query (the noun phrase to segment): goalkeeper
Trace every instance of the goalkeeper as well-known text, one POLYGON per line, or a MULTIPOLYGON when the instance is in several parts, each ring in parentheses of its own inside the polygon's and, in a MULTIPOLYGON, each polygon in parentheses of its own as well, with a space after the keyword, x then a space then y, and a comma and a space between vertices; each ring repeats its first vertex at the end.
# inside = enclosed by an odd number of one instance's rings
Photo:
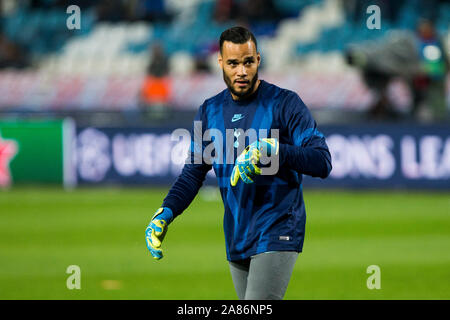
POLYGON ((169 224, 188 207, 200 189, 207 173, 212 167, 215 171, 224 205, 224 227, 227 257, 234 285, 239 299, 283 299, 298 255, 302 250, 305 233, 305 208, 302 191, 302 174, 326 178, 331 170, 331 157, 323 135, 319 131, 307 107, 296 93, 276 86, 258 78, 258 70, 261 60, 254 34, 242 27, 233 27, 223 32, 220 38, 218 60, 227 89, 205 101, 199 109, 195 121, 201 121, 201 131, 193 129, 190 155, 180 175, 176 180, 146 230, 146 245, 155 259, 163 258, 161 244, 169 224), (201 157, 208 143, 197 140, 194 135, 202 137, 208 129, 219 130, 225 138, 227 132, 234 132, 233 144, 227 146, 226 141, 215 141, 215 162, 201 157), (252 139, 239 139, 241 133, 251 129, 259 133, 262 128, 269 134, 252 139), (279 164, 268 174, 270 167, 262 165, 264 159, 272 159, 271 164, 279 164), (231 148, 234 159, 227 159, 231 148), (272 137, 272 129, 279 131, 272 137))

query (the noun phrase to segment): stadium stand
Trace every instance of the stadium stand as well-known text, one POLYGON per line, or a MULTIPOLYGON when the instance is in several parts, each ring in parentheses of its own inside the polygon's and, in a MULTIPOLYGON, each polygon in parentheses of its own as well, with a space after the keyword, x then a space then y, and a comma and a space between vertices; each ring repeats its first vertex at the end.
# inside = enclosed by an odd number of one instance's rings
MULTIPOLYGON (((446 1, 431 1, 426 5, 418 1, 399 1, 396 7, 381 8, 387 13, 380 30, 371 30, 365 27, 366 12, 357 9, 363 8, 367 1, 347 0, 216 1, 206 0, 116 1, 81 1, 81 29, 69 30, 66 25, 68 1, 44 1, 5 1, 2 5, 1 27, 3 47, 16 49, 3 49, 0 74, 0 108, 1 112, 20 111, 71 111, 84 110, 125 111, 139 108, 141 94, 147 77, 147 69, 152 60, 152 46, 159 42, 167 56, 172 88, 167 104, 170 108, 194 111, 204 98, 224 88, 216 61, 218 37, 225 28, 237 24, 249 26, 259 39, 259 48, 263 55, 261 74, 266 79, 276 81, 282 86, 296 90, 313 110, 334 110, 363 111, 368 109, 374 95, 360 79, 359 71, 347 63, 345 53, 350 44, 382 39, 393 30, 414 30, 418 18, 425 12, 434 19, 436 29, 450 48, 450 3, 446 1), (327 95, 319 94, 326 89, 327 95)), ((390 91, 399 111, 404 112, 411 103, 407 88, 399 81, 393 81, 390 91)))

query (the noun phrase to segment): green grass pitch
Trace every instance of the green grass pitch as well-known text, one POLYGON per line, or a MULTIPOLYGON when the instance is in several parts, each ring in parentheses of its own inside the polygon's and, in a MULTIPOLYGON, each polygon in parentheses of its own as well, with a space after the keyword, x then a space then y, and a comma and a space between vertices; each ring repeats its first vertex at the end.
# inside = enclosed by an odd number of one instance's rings
MULTIPOLYGON (((22 188, 0 191, 0 299, 237 299, 226 260, 224 238, 222 227, 223 205, 211 192, 203 191, 186 211, 171 224, 163 245, 165 256, 160 262, 153 260, 147 250, 144 239, 144 231, 154 211, 158 208, 168 189, 147 189, 115 188, 63 190, 56 188, 22 188), (65 271, 70 264, 81 268, 81 289, 69 290, 65 284, 69 275, 65 271)), ((285 299, 450 299, 450 193, 373 191, 364 192, 304 190, 307 212, 306 236, 303 252, 299 256, 285 299), (367 285, 367 268, 370 264, 380 266, 381 289, 368 290, 367 285)))

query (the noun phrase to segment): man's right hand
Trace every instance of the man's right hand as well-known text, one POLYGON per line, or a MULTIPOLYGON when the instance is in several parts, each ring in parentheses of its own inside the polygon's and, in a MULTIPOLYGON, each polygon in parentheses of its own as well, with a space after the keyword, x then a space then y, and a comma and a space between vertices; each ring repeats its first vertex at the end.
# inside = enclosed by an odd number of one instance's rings
POLYGON ((147 247, 154 259, 158 260, 163 257, 163 253, 161 248, 161 244, 164 238, 168 226, 173 219, 173 214, 171 209, 166 207, 162 207, 157 210, 150 222, 145 232, 146 240, 147 247))

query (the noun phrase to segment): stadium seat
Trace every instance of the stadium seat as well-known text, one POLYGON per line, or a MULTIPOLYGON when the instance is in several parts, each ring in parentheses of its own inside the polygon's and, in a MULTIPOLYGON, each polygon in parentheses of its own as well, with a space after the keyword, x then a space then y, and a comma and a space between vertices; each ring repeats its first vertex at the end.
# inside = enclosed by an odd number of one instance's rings
MULTIPOLYGON (((94 8, 83 10, 82 26, 81 30, 68 30, 65 24, 67 14, 62 9, 26 9, 20 8, 1 18, 3 31, 9 38, 29 51, 40 73, 47 72, 52 75, 78 74, 87 77, 133 76, 137 78, 145 75, 150 58, 150 46, 160 41, 169 57, 170 73, 175 76, 186 76, 194 73, 196 59, 205 59, 212 72, 221 72, 217 65, 217 40, 223 30, 235 24, 236 20, 220 23, 214 21, 215 2, 211 0, 165 0, 165 5, 173 17, 170 23, 158 21, 98 22, 94 8)), ((390 23, 383 18, 381 30, 370 30, 346 18, 341 1, 331 0, 274 0, 275 7, 286 17, 280 21, 258 22, 250 22, 250 27, 259 40, 259 49, 263 55, 262 70, 269 73, 289 72, 293 65, 301 65, 302 70, 314 70, 325 73, 350 72, 343 58, 343 53, 349 43, 356 43, 383 36, 388 31, 394 29, 413 29, 420 14, 415 5, 407 6, 398 14, 398 20, 390 23)), ((435 21, 438 30, 444 34, 449 34, 450 4, 445 2, 440 4, 438 15, 435 21)), ((450 37, 445 38, 450 48, 450 37)))
POLYGON ((188 75, 193 72, 194 68, 194 61, 192 55, 188 52, 184 52, 180 51, 170 56, 169 65, 172 74, 174 75, 181 76, 188 75))

